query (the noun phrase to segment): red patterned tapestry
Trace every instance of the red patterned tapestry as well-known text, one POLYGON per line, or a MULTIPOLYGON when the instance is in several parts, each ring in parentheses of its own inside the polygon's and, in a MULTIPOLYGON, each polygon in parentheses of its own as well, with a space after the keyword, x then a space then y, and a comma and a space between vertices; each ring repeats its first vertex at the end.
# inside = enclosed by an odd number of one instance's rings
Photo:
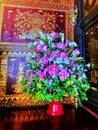
POLYGON ((26 8, 12 7, 8 6, 4 6, 3 9, 3 17, 1 35, 1 41, 4 42, 11 42, 22 43, 27 42, 26 40, 22 40, 20 37, 23 33, 27 33, 25 34, 32 33, 36 33, 40 30, 41 30, 45 33, 49 33, 53 31, 58 32, 62 32, 67 33, 65 32, 66 28, 66 12, 56 11, 46 10, 38 9, 26 8))

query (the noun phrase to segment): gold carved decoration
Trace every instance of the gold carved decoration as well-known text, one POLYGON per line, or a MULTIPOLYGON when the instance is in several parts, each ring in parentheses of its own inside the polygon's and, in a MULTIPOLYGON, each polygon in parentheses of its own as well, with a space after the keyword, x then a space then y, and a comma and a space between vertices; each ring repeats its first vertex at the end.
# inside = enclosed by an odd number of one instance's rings
POLYGON ((63 9, 67 7, 68 8, 70 7, 68 6, 73 6, 74 2, 74 0, 69 0, 71 1, 67 0, 1 0, 0 2, 4 4, 8 4, 19 5, 31 6, 34 7, 32 6, 37 7, 43 7, 41 8, 45 7, 48 8, 46 7, 55 8, 57 7, 58 9, 61 8, 63 9))

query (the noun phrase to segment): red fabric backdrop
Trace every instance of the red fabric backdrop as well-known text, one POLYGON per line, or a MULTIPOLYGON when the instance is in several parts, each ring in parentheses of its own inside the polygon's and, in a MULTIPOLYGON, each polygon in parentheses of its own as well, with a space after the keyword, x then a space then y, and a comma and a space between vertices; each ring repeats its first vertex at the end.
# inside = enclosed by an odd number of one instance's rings
POLYGON ((41 30, 45 33, 49 33, 53 31, 60 32, 64 32, 65 34, 66 26, 66 13, 64 12, 56 11, 46 10, 36 9, 26 8, 12 7, 8 6, 4 6, 3 11, 3 15, 2 30, 1 41, 4 42, 16 42, 20 43, 27 42, 26 40, 22 40, 19 36, 23 34, 24 33, 28 34, 29 33, 36 33, 40 30, 41 30))

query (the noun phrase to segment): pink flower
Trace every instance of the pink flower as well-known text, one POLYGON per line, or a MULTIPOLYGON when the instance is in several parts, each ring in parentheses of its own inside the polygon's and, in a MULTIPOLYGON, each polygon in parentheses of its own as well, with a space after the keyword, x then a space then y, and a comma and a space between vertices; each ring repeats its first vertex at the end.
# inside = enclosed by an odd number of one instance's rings
POLYGON ((50 76, 55 77, 57 75, 58 71, 58 66, 54 65, 50 65, 48 69, 48 71, 50 75, 50 76))
POLYGON ((36 73, 38 76, 41 75, 41 71, 39 71, 41 70, 37 71, 37 73, 36 73))
POLYGON ((40 77, 40 80, 44 80, 44 76, 42 75, 38 76, 40 77))
POLYGON ((44 48, 44 46, 37 46, 37 52, 42 52, 44 48))

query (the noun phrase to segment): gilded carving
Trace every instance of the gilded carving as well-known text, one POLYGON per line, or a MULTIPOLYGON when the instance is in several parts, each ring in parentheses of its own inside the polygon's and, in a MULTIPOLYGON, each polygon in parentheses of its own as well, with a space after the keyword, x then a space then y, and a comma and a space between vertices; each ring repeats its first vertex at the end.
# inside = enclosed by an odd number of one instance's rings
POLYGON ((16 4, 14 5, 18 4, 16 5, 22 5, 23 4, 27 5, 30 4, 28 5, 35 3, 33 4, 41 3, 46 4, 44 3, 48 4, 46 3, 51 4, 62 4, 60 5, 69 4, 67 3, 73 4, 74 1, 72 0, 32 0, 34 1, 30 0, 21 0, 23 1, 19 0, 1 0, 1 3, 8 4, 16 4))
MULTIPOLYGON (((19 106, 35 106, 46 105, 50 102, 44 101, 39 101, 39 102, 35 104, 33 101, 32 95, 18 94, 16 95, 12 95, 0 96, 0 106, 3 107, 10 107, 14 106, 12 107, 19 106)), ((76 102, 74 98, 72 97, 65 97, 63 103, 64 104, 68 104, 76 107, 76 102)))

